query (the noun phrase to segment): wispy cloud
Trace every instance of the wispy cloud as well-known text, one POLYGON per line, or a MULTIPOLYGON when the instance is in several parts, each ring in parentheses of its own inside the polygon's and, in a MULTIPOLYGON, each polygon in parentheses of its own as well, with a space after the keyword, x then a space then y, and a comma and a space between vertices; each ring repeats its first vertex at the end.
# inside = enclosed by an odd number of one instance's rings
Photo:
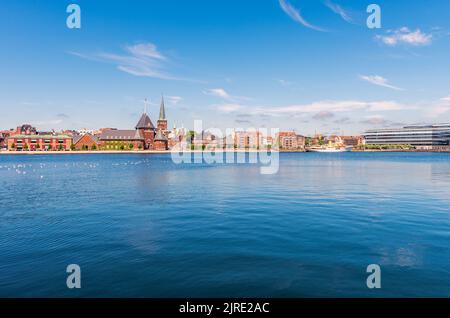
POLYGON ((229 103, 231 104, 225 104, 215 105, 215 108, 221 112, 226 113, 233 113, 238 111, 241 110, 242 106, 238 104, 233 104, 229 103))
POLYGON ((284 0, 279 0, 279 2, 280 6, 285 13, 293 20, 308 28, 318 31, 323 31, 321 32, 327 31, 323 29, 313 25, 306 21, 302 15, 300 10, 291 5, 288 1, 284 0))
POLYGON ((313 119, 320 120, 326 120, 330 119, 334 117, 334 114, 332 112, 328 111, 321 111, 313 116, 313 119))
POLYGON ((396 30, 389 30, 386 35, 378 35, 374 38, 389 46, 395 46, 400 44, 416 46, 422 46, 426 45, 431 44, 433 36, 432 34, 427 34, 423 32, 419 29, 412 31, 407 27, 403 27, 396 30))
POLYGON ((315 113, 328 112, 332 113, 341 112, 348 112, 361 110, 364 111, 386 111, 410 109, 411 107, 403 105, 393 101, 375 101, 371 102, 354 100, 340 101, 327 100, 325 101, 320 101, 308 104, 287 106, 283 107, 261 108, 256 108, 254 112, 260 112, 273 115, 292 115, 304 113, 315 113))
POLYGON ((303 104, 278 107, 258 106, 253 106, 236 103, 227 103, 212 105, 213 108, 224 113, 231 113, 238 112, 253 115, 277 117, 282 117, 286 116, 291 117, 301 117, 312 113, 312 118, 318 120, 327 120, 333 118, 339 113, 366 112, 381 112, 416 109, 415 106, 404 105, 394 101, 369 101, 347 100, 340 101, 328 100, 324 101, 319 101, 307 104, 303 104))
POLYGON ((138 43, 140 44, 130 45, 124 47, 125 54, 106 53, 104 52, 92 54, 87 54, 76 52, 70 52, 68 53, 81 58, 90 60, 108 63, 115 64, 118 70, 135 76, 144 77, 148 77, 169 80, 184 80, 170 75, 169 75, 165 69, 168 58, 161 53, 153 43, 138 43))
POLYGON ((341 16, 342 19, 349 23, 353 23, 353 20, 349 13, 343 8, 339 5, 331 2, 332 1, 327 0, 326 2, 325 0, 325 5, 329 8, 335 13, 341 16))
POLYGON ((385 78, 381 76, 377 75, 373 75, 369 76, 365 75, 360 75, 359 78, 370 83, 375 85, 384 87, 400 91, 405 89, 403 89, 393 85, 389 84, 389 81, 385 78))
POLYGON ((290 86, 294 84, 293 82, 287 80, 281 79, 275 79, 275 81, 277 81, 280 85, 288 87, 286 86, 290 86))
POLYGON ((339 118, 335 120, 334 119, 334 123, 339 124, 343 124, 350 123, 350 121, 351 121, 349 117, 341 117, 343 118, 339 118))
POLYGON ((58 125, 64 122, 63 121, 62 119, 51 119, 53 120, 41 121, 36 121, 32 122, 33 125, 40 126, 45 126, 58 125))
POLYGON ((390 123, 390 121, 389 121, 382 116, 380 115, 376 115, 367 117, 363 120, 360 122, 364 124, 375 125, 386 125, 390 123))
POLYGON ((204 91, 203 93, 207 95, 209 95, 222 98, 225 99, 232 99, 232 96, 228 93, 222 88, 212 88, 214 89, 209 89, 204 91))
POLYGON ((176 105, 183 100, 183 98, 179 96, 173 96, 167 95, 169 96, 165 96, 165 99, 171 104, 176 105))
POLYGON ((250 100, 252 99, 244 96, 237 96, 229 94, 225 89, 221 88, 214 88, 212 89, 208 89, 202 92, 206 95, 208 95, 216 97, 223 99, 227 101, 237 102, 239 101, 250 100))
POLYGON ((250 120, 244 119, 235 119, 235 122, 238 124, 250 124, 251 122, 250 120))
POLYGON ((450 112, 450 96, 448 96, 440 99, 432 105, 432 107, 428 110, 427 115, 428 117, 435 118, 443 115, 449 112, 450 112))

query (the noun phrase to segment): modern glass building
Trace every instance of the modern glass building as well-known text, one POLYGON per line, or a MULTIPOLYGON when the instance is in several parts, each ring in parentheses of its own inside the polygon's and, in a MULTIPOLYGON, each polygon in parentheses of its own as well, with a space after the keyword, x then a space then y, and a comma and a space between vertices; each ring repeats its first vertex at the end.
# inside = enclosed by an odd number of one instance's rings
POLYGON ((392 129, 380 129, 368 130, 364 135, 366 144, 377 144, 381 145, 392 144, 406 144, 414 146, 427 146, 431 147, 438 146, 450 146, 450 124, 433 124, 431 125, 418 125, 406 126, 402 128, 392 129))

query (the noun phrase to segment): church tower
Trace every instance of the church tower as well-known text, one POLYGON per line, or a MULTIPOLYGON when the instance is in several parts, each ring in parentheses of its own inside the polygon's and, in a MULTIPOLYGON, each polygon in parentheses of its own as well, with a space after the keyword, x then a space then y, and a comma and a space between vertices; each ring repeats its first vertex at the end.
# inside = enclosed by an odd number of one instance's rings
POLYGON ((136 125, 135 129, 139 132, 140 136, 144 139, 144 149, 153 149, 156 130, 150 118, 147 114, 147 101, 145 101, 145 108, 143 113, 139 121, 136 125))
POLYGON ((168 128, 165 112, 164 98, 162 95, 161 99, 161 103, 160 107, 159 118, 157 122, 157 129, 160 130, 161 130, 165 133, 167 130, 167 126, 168 128))

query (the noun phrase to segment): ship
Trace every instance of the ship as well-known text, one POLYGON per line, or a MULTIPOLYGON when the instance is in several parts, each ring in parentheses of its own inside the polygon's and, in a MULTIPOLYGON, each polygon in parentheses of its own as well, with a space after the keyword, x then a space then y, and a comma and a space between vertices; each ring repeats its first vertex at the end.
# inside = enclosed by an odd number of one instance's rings
POLYGON ((337 137, 337 139, 335 142, 329 141, 328 144, 324 145, 317 145, 311 146, 306 148, 306 151, 310 152, 331 153, 335 153, 348 152, 352 151, 353 147, 351 146, 346 146, 343 142, 340 137, 337 137))

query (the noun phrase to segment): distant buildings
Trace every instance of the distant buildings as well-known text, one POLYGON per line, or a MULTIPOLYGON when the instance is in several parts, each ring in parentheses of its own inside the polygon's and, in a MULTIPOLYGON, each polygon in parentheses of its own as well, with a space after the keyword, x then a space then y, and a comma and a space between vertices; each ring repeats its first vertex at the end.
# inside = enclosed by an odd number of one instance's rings
POLYGON ((0 148, 6 148, 10 151, 51 151, 86 150, 165 150, 169 149, 169 142, 171 146, 182 140, 181 131, 175 129, 171 131, 167 130, 168 125, 165 113, 164 99, 162 97, 159 115, 156 128, 145 110, 136 125, 134 130, 120 130, 113 128, 104 128, 97 130, 82 129, 77 131, 66 130, 65 133, 45 132, 38 132, 35 127, 25 124, 9 131, 0 131, 0 148), (171 136, 175 140, 169 140, 171 136))
POLYGON ((233 138, 235 146, 235 148, 240 149, 258 149, 260 145, 260 139, 261 133, 258 131, 235 131, 234 134, 233 138))
POLYGON ((164 100, 162 97, 160 108, 160 114, 156 128, 145 110, 136 125, 134 130, 104 129, 99 136, 99 147, 104 150, 168 150, 168 141, 167 136, 169 132, 167 130, 167 120, 165 116, 165 109, 164 100))
POLYGON ((363 136, 339 136, 333 135, 326 138, 326 141, 331 141, 331 142, 336 144, 341 143, 345 146, 348 147, 356 147, 364 144, 365 140, 363 136))
POLYGON ((6 147, 6 140, 7 136, 4 136, 6 135, 2 132, 0 132, 0 149, 2 149, 6 147))
POLYGON ((235 148, 240 149, 277 149, 287 151, 305 151, 305 136, 299 135, 293 131, 287 132, 280 132, 273 137, 269 135, 264 134, 259 131, 235 131, 232 137, 234 144, 235 148))
POLYGON ((86 134, 94 135, 95 133, 96 132, 92 129, 87 129, 85 128, 76 130, 76 131, 77 134, 82 136, 86 134))
POLYGON ((402 128, 376 129, 366 131, 364 135, 367 145, 410 145, 415 146, 416 149, 425 150, 447 150, 450 146, 450 124, 434 124, 432 125, 418 125, 406 126, 402 128))
POLYGON ((289 132, 280 132, 278 135, 279 146, 281 150, 291 150, 304 151, 305 149, 305 137, 300 135, 298 135, 293 131, 289 132))
POLYGON ((180 149, 185 149, 187 147, 186 143, 187 131, 184 127, 178 128, 174 125, 173 129, 169 132, 167 136, 168 138, 168 145, 169 149, 173 149, 176 148, 180 149), (183 142, 184 144, 184 148, 183 147, 183 142))
POLYGON ((28 135, 37 134, 37 132, 36 128, 29 124, 25 124, 21 126, 16 128, 17 129, 10 134, 12 135, 28 135))
POLYGON ((305 137, 293 131, 282 131, 274 135, 267 135, 258 130, 234 131, 226 137, 216 136, 208 130, 200 132, 189 131, 183 127, 168 129, 168 123, 165 110, 164 98, 162 96, 159 111, 156 127, 145 109, 134 128, 127 130, 112 128, 65 130, 60 134, 53 131, 45 132, 39 131, 30 124, 24 124, 13 129, 0 131, 0 150, 19 151, 42 151, 95 150, 151 150, 164 151, 170 149, 180 150, 219 149, 235 149, 254 150, 275 149, 283 151, 304 151, 317 146, 332 146, 357 150, 368 150, 401 149, 431 151, 450 151, 450 124, 411 125, 400 128, 374 129, 366 131, 363 136, 316 135, 312 137, 305 137))

